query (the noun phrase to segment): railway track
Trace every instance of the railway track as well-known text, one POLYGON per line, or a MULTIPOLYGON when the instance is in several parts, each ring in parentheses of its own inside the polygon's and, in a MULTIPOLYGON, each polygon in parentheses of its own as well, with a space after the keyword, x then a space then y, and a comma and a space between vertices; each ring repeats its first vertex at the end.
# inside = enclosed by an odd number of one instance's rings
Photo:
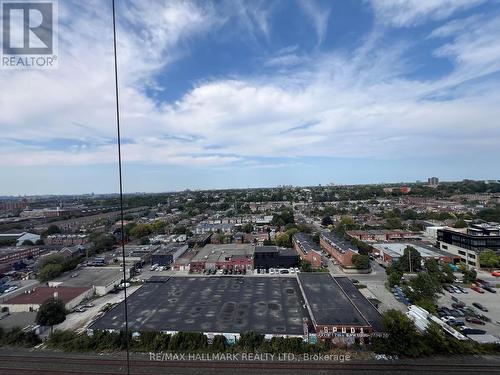
MULTIPOLYGON (((388 373, 403 374, 407 373, 458 374, 496 374, 500 373, 500 359, 492 362, 475 359, 449 363, 453 361, 405 361, 383 362, 365 361, 367 362, 354 361, 341 363, 319 362, 226 362, 204 361, 152 361, 134 356, 131 359, 131 374, 152 375, 167 373, 180 375, 193 374, 233 374, 237 371, 239 375, 255 374, 257 371, 263 375, 268 374, 351 374, 356 373, 371 374, 388 373)), ((107 375, 126 374, 126 361, 121 358, 104 358, 98 355, 78 355, 38 352, 26 354, 0 354, 0 374, 96 374, 107 375)))

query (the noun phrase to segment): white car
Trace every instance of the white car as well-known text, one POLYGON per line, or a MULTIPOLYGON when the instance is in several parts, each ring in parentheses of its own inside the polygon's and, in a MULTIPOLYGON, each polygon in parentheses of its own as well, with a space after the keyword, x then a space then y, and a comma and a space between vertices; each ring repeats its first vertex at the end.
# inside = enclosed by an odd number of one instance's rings
POLYGON ((292 266, 289 270, 290 273, 293 274, 295 273, 295 270, 292 266))
POLYGON ((300 272, 299 268, 295 267, 295 269, 294 267, 295 273, 299 273, 300 272))
POLYGON ((275 272, 274 268, 271 268, 269 271, 270 274, 274 274, 275 272))

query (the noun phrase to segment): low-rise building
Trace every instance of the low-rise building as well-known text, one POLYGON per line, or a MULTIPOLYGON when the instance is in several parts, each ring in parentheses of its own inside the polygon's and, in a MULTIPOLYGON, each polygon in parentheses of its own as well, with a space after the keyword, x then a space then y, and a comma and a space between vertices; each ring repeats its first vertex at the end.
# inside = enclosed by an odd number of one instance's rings
POLYGON ((320 247, 312 240, 311 236, 305 233, 296 233, 292 238, 293 247, 298 254, 300 259, 306 261, 310 263, 312 268, 316 269, 321 267, 322 259, 320 247))
POLYGON ((199 249, 196 255, 190 260, 190 270, 194 272, 200 272, 206 269, 244 269, 251 270, 253 267, 254 246, 250 244, 222 244, 220 245, 210 244, 199 249))
POLYGON ((293 249, 289 248, 280 248, 276 246, 256 246, 254 254, 254 268, 257 269, 283 268, 298 267, 299 263, 299 256, 293 249))
POLYGON ((332 256, 342 267, 349 268, 354 268, 352 261, 352 256, 358 253, 358 249, 354 246, 331 232, 322 232, 320 236, 320 247, 326 252, 332 256))
POLYGON ((189 245, 180 243, 170 243, 172 244, 162 245, 154 251, 151 255, 151 263, 160 265, 158 266, 163 266, 168 267, 187 251, 189 245))
POLYGON ((94 291, 89 287, 51 287, 43 286, 31 289, 21 294, 19 294, 0 304, 0 308, 5 308, 10 312, 29 312, 38 311, 41 305, 50 298, 57 298, 63 301, 67 310, 70 310, 79 304, 84 300, 91 297, 94 291))

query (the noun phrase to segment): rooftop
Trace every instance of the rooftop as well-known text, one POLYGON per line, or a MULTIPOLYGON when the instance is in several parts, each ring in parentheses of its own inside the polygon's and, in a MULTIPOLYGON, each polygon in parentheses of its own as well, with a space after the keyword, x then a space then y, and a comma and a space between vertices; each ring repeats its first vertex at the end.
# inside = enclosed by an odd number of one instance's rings
POLYGON ((419 244, 409 243, 382 243, 372 244, 375 249, 389 253, 394 257, 399 257, 404 255, 404 250, 409 246, 413 247, 419 252, 422 257, 427 258, 437 258, 445 254, 441 251, 432 247, 419 244))
MULTIPOLYGON (((267 334, 284 334, 303 335, 303 318, 308 316, 296 278, 272 277, 266 278, 256 277, 155 277, 130 296, 127 301, 130 330, 139 330, 191 331, 221 333, 237 333, 252 331, 267 334)), ((98 320, 90 327, 94 329, 124 329, 124 308, 122 302, 98 320)))
POLYGON ((311 251, 321 252, 320 251, 320 249, 318 245, 313 241, 311 236, 305 233, 296 233, 293 238, 297 242, 304 252, 306 254, 311 251))
POLYGON ((118 279, 123 278, 123 272, 121 267, 83 267, 81 268, 49 282, 49 285, 58 285, 55 283, 61 283, 61 286, 68 287, 87 287, 87 289, 91 286, 106 286, 114 282, 118 279), (78 275, 75 277, 71 276, 78 275))
POLYGON ((365 327, 371 325, 377 332, 380 328, 380 316, 375 308, 371 304, 354 286, 351 281, 346 278, 334 278, 330 274, 322 273, 299 273, 298 278, 308 304, 311 310, 313 320, 319 325, 349 325, 365 327))
POLYGON ((59 287, 39 287, 35 288, 33 292, 29 293, 23 293, 16 296, 4 302, 4 304, 27 304, 40 305, 47 300, 55 296, 55 293, 57 293, 57 297, 65 303, 69 302, 75 298, 86 292, 91 288, 87 287, 69 287, 61 286, 59 287))
POLYGON ((209 244, 201 248, 197 254, 192 258, 191 262, 208 262, 212 263, 225 261, 227 258, 231 258, 235 257, 239 258, 244 257, 252 257, 254 253, 254 247, 250 244, 209 244))

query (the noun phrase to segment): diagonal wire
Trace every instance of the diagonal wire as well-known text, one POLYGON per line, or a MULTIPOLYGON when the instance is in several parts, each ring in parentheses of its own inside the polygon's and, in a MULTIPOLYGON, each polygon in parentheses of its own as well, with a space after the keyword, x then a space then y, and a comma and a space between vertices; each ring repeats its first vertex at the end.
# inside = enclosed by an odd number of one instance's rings
POLYGON ((121 224, 121 236, 122 254, 124 295, 125 334, 126 346, 126 356, 127 374, 130 374, 129 337, 128 320, 127 296, 125 255, 124 238, 124 219, 123 196, 122 169, 121 144, 120 122, 119 109, 119 94, 118 77, 117 54, 115 8, 115 0, 112 0, 112 10, 113 32, 114 69, 115 86, 116 108, 117 136, 118 157, 119 175, 120 210, 121 224))

